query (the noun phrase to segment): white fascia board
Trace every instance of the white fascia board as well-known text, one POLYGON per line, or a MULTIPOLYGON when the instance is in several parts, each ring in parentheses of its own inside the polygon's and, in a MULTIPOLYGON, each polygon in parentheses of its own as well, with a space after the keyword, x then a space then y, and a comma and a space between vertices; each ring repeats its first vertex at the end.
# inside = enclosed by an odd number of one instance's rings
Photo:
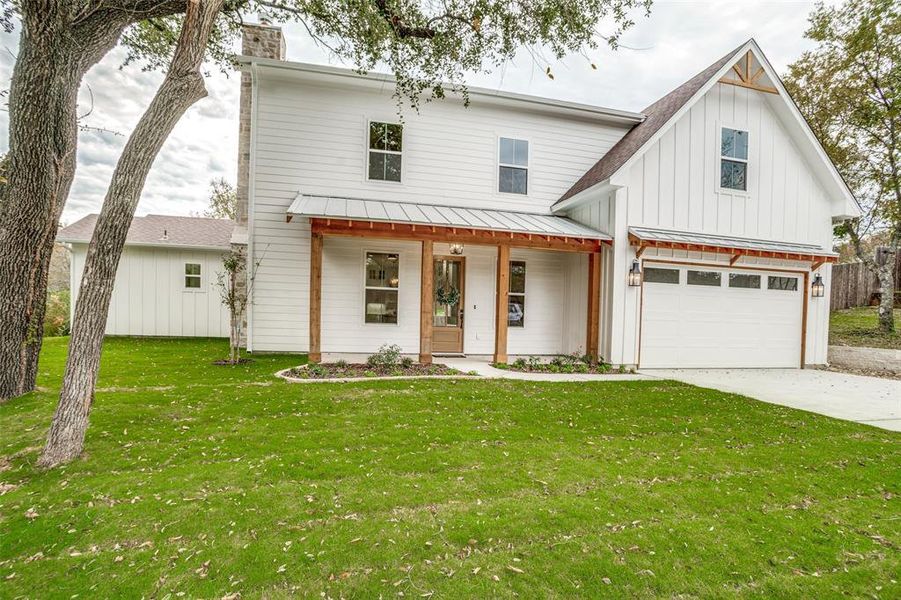
POLYGON ((607 179, 581 191, 563 202, 556 205, 551 208, 553 214, 556 215, 564 214, 584 204, 603 196, 604 194, 624 186, 626 182, 620 181, 615 182, 611 179, 607 179))
MULTIPOLYGON (((126 242, 124 247, 154 248, 178 250, 199 250, 203 251, 228 252, 230 248, 221 246, 162 243, 140 242, 126 242)), ((60 243, 69 244, 73 246, 78 245, 82 245, 86 246, 91 242, 88 240, 62 239, 55 240, 60 243)))
MULTIPOLYGON (((484 88, 467 86, 468 95, 487 101, 513 107, 529 106, 536 110, 582 116, 625 125, 634 125, 644 120, 645 115, 631 111, 603 107, 484 88)), ((301 78, 325 80, 339 78, 353 79, 356 84, 383 88, 387 84, 393 85, 396 79, 390 74, 374 72, 361 74, 351 69, 243 55, 236 59, 245 68, 255 69, 257 76, 269 71, 273 72, 292 73, 296 77, 301 78)), ((454 92, 452 86, 443 83, 443 88, 449 92, 454 92)))

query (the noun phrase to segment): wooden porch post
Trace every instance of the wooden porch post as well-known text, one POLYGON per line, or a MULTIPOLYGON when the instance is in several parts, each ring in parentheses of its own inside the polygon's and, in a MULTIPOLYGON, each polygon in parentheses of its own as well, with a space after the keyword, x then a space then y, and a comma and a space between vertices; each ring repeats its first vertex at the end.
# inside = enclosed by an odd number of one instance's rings
POLYGON ((311 238, 310 300, 309 305, 310 322, 309 327, 309 350, 308 359, 311 364, 321 362, 321 293, 322 271, 322 256, 323 238, 321 233, 312 233, 311 238))
POLYGON ((421 256, 421 299, 420 322, 420 346, 419 363, 427 365, 432 363, 432 350, 433 322, 432 311, 434 294, 433 290, 434 266, 433 240, 423 240, 421 256))
POLYGON ((588 258, 588 287, 587 320, 586 354, 593 359, 597 359, 599 355, 599 321, 600 289, 600 263, 601 255, 597 252, 591 252, 588 258))
POLYGON ((510 247, 506 245, 498 245, 497 281, 495 337, 495 344, 494 363, 506 363, 508 359, 507 352, 508 308, 510 247))

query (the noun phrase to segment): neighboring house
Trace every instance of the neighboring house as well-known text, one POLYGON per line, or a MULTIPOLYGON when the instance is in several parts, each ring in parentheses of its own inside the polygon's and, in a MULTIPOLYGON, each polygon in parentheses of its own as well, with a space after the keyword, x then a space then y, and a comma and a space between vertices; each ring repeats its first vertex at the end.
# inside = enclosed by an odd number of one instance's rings
MULTIPOLYGON (((222 271, 222 257, 229 251, 234 222, 230 220, 156 215, 133 218, 119 263, 108 315, 106 331, 107 335, 229 337, 229 312, 221 303, 219 291, 214 285, 218 272, 222 271)), ((92 213, 60 231, 56 239, 69 248, 71 255, 71 314, 74 315, 87 249, 98 216, 92 213)))
POLYGON ((237 244, 246 244, 257 271, 248 318, 248 350, 309 352, 312 362, 340 355, 365 356, 388 342, 428 363, 434 354, 466 354, 506 361, 513 356, 588 353, 618 364, 646 367, 795 367, 826 362, 833 222, 859 215, 858 205, 754 41, 748 41, 640 113, 470 88, 470 106, 454 95, 398 116, 391 77, 286 61, 280 28, 246 25, 243 35, 237 244), (826 297, 813 297, 821 283, 826 297))

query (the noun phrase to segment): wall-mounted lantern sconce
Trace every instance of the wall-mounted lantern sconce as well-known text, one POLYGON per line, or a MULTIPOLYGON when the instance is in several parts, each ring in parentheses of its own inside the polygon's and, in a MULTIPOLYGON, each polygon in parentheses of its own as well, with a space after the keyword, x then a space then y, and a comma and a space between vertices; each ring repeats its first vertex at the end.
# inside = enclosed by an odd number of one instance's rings
POLYGON ((825 293, 825 286, 823 282, 822 278, 820 274, 816 274, 812 283, 811 288, 812 297, 817 298, 824 297, 825 293))
POLYGON ((628 274, 628 282, 629 286, 636 287, 641 285, 642 276, 639 262, 636 258, 633 262, 630 270, 628 274))
POLYGON ((464 245, 461 243, 450 243, 450 251, 452 255, 462 255, 464 250, 464 245))

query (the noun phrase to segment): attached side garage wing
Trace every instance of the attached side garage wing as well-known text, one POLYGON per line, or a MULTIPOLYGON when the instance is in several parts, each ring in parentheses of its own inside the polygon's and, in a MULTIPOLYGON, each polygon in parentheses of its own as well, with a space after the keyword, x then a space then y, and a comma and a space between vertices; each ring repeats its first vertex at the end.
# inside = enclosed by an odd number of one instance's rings
POLYGON ((639 258, 648 247, 731 255, 730 264, 693 263, 655 258, 645 258, 642 281, 639 362, 642 368, 794 368, 804 365, 809 274, 826 262, 835 262, 837 255, 812 245, 644 228, 630 228, 629 236, 639 258), (812 262, 812 270, 739 263, 743 257, 749 257, 812 262))

